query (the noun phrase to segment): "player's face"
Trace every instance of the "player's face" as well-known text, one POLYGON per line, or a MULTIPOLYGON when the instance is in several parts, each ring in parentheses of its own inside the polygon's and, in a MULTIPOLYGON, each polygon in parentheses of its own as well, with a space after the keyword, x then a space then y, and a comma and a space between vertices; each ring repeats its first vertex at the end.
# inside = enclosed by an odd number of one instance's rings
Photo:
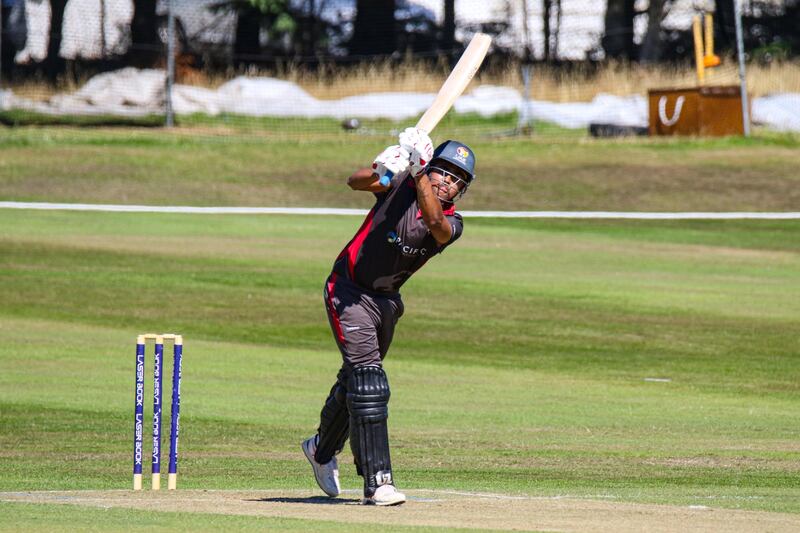
POLYGON ((459 192, 466 187, 466 176, 464 171, 456 166, 444 161, 434 161, 429 168, 428 176, 434 192, 437 196, 439 200, 447 202, 453 200, 459 192))

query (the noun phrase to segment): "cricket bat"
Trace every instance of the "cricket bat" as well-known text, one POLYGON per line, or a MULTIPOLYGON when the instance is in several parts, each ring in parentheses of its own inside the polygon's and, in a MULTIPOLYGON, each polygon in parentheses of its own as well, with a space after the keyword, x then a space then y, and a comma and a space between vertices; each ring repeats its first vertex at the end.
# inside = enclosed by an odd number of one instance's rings
MULTIPOLYGON (((491 43, 491 36, 477 32, 452 71, 440 89, 432 104, 418 121, 416 127, 430 134, 468 85, 481 65, 491 43)), ((380 179, 381 186, 388 186, 393 175, 390 171, 380 179)))

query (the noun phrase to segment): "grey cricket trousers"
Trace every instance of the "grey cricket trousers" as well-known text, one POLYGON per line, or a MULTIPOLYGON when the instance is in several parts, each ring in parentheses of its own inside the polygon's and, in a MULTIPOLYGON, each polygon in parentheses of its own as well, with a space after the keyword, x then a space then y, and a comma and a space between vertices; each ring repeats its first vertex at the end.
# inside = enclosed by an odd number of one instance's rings
POLYGON ((370 365, 379 366, 386 355, 392 340, 396 323, 403 314, 404 309, 400 294, 384 295, 365 291, 352 282, 332 273, 325 285, 324 296, 327 313, 332 331, 343 358, 343 365, 353 367, 370 365))

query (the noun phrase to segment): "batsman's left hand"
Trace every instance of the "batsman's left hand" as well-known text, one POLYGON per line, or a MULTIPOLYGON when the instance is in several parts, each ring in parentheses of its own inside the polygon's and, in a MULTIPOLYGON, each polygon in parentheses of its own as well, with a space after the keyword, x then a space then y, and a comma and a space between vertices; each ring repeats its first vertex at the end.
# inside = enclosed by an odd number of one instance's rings
POLYGON ((400 146, 409 152, 410 172, 415 177, 420 175, 425 169, 430 162, 434 151, 431 139, 423 129, 409 127, 405 129, 399 136, 399 142, 400 146))
POLYGON ((393 145, 386 148, 382 153, 377 156, 372 165, 373 172, 382 180, 380 185, 388 186, 388 179, 385 184, 382 179, 388 175, 389 179, 393 176, 405 171, 409 166, 409 153, 405 149, 398 145, 393 145))

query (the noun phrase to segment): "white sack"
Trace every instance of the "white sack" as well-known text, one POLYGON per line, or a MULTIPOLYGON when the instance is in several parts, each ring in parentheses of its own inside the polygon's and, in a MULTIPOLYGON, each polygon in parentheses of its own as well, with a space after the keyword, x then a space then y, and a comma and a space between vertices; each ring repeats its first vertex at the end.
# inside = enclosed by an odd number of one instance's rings
POLYGON ((41 62, 47 55, 47 49, 49 41, 48 27, 51 16, 51 8, 49 0, 26 0, 24 5, 27 31, 27 37, 24 49, 18 51, 15 56, 15 62, 19 64, 27 64, 33 62, 41 62))
MULTIPOLYGON (((223 112, 253 116, 320 118, 384 118, 398 121, 412 119, 422 114, 434 100, 435 93, 372 93, 333 100, 318 100, 294 83, 278 79, 237 77, 215 90, 176 84, 173 94, 173 106, 177 114, 201 113, 216 115, 223 112)), ((484 117, 517 111, 533 119, 556 124, 566 128, 586 128, 591 122, 624 126, 648 126, 648 107, 646 98, 640 95, 622 97, 600 93, 591 102, 561 103, 533 100, 523 109, 525 103, 519 92, 514 88, 484 85, 461 97, 454 103, 454 113, 476 113, 484 117)), ((75 94, 55 96, 47 103, 29 101, 6 91, 0 103, 3 109, 24 109, 52 114, 118 114, 122 116, 135 116, 163 113, 165 104, 165 72, 161 70, 140 70, 131 67, 94 76, 75 94)), ((780 94, 753 99, 753 121, 782 131, 800 131, 800 94, 780 94)))
POLYGON ((68 59, 98 59, 111 55, 120 55, 126 53, 128 46, 128 29, 133 18, 134 10, 133 2, 129 0, 70 0, 65 7, 63 26, 63 33, 59 56, 68 59), (101 22, 104 30, 101 36, 101 22), (104 10, 101 17, 101 5, 104 10))
POLYGON ((754 99, 752 106, 752 121, 757 124, 761 124, 780 131, 791 131, 800 132, 800 93, 781 93, 762 97, 754 99))

